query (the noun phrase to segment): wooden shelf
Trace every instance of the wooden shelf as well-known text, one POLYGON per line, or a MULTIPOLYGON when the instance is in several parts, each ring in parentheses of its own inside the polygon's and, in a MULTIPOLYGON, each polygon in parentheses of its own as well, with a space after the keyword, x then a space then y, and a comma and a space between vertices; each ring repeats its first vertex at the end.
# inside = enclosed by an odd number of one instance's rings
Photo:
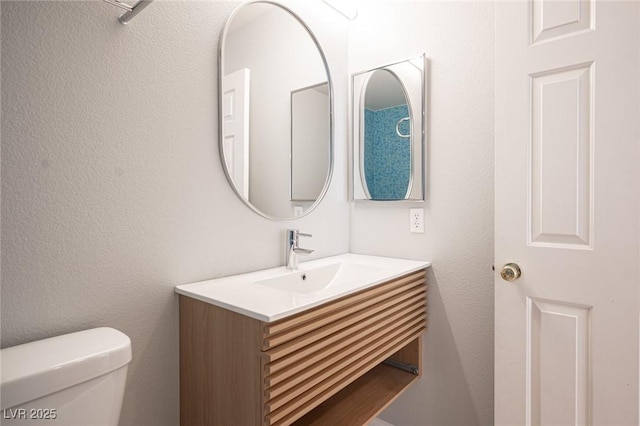
POLYGON ((337 425, 346 426, 361 426, 366 424, 374 418, 401 394, 413 382, 418 379, 418 376, 384 364, 380 364, 306 415, 295 422, 295 426, 333 426, 337 425))

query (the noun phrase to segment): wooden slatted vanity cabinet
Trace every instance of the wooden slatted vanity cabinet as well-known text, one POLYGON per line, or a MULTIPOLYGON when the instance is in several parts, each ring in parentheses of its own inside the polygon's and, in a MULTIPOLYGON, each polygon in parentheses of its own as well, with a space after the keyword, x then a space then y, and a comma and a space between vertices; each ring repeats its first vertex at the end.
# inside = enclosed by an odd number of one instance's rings
POLYGON ((421 371, 421 337, 426 328, 426 270, 422 269, 273 322, 265 322, 180 294, 180 405, 182 426, 333 425, 363 425, 372 419, 418 378, 421 371))

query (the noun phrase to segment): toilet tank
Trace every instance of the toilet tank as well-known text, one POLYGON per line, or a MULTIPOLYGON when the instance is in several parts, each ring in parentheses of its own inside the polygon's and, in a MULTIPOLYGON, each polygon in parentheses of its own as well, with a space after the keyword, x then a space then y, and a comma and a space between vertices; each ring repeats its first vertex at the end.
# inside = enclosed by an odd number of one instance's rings
POLYGON ((68 334, 28 343, 0 350, 0 425, 5 426, 47 425, 82 426, 92 425, 117 426, 124 394, 128 363, 131 359, 131 342, 128 336, 112 328, 103 327, 68 334))

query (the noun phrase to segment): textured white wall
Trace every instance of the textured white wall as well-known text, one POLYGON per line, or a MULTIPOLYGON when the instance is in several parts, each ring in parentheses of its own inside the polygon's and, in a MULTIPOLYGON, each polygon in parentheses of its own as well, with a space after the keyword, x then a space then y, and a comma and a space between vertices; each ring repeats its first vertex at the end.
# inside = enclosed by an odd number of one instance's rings
POLYGON ((238 200, 224 178, 217 151, 217 50, 219 34, 232 5, 228 2, 154 2, 126 27, 116 23, 120 10, 99 1, 75 2, 1 2, 2 167, 2 258, 1 317, 2 347, 91 327, 112 325, 132 337, 134 357, 130 366, 121 425, 178 425, 178 311, 174 285, 278 265, 284 263, 284 229, 294 226, 315 234, 305 245, 316 250, 315 258, 349 251, 346 169, 346 22, 321 2, 287 1, 317 32, 335 77, 337 161, 333 181, 325 201, 309 216, 294 222, 273 222, 259 217, 238 200))
POLYGON ((355 203, 352 209, 351 246, 352 252, 433 260, 433 267, 429 279, 429 328, 424 340, 424 368, 421 380, 383 413, 382 418, 396 425, 447 425, 464 426, 493 424, 493 247, 494 6, 492 2, 470 2, 394 1, 361 1, 358 18, 351 23, 349 37, 349 66, 352 73, 426 53, 430 60, 427 126, 427 201, 422 204, 377 203, 373 204, 355 203), (425 207, 425 235, 409 234, 409 207, 425 207))

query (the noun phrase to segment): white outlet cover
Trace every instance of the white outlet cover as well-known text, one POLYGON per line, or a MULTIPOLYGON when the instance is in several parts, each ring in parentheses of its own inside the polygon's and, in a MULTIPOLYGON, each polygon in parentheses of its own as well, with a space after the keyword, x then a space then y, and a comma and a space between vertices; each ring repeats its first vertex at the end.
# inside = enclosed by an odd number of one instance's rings
POLYGON ((424 208, 411 208, 410 211, 410 233, 424 233, 424 208))

